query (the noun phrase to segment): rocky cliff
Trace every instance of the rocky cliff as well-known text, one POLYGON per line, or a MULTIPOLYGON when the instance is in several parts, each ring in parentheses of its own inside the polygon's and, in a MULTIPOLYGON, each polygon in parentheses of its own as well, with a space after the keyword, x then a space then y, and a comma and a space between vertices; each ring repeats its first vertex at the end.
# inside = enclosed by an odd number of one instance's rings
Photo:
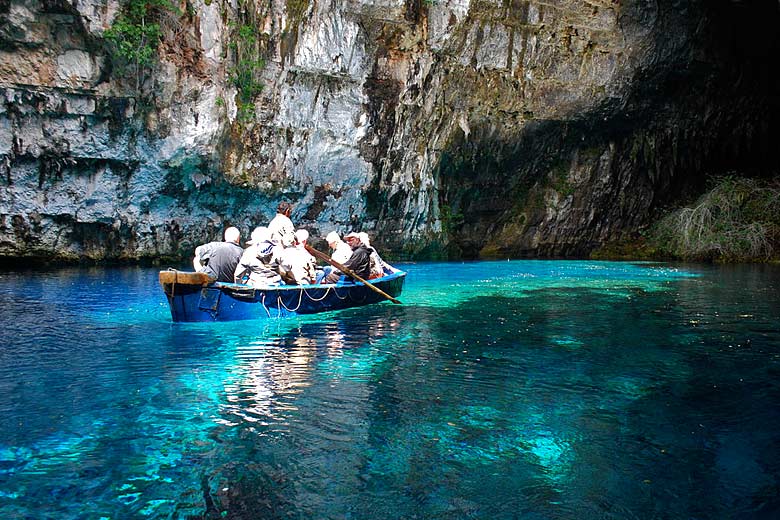
POLYGON ((160 27, 152 59, 141 66, 117 61, 117 47, 106 34, 134 3, 54 0, 1 0, 0 13, 0 254, 4 258, 131 259, 188 256, 197 243, 218 238, 225 225, 238 225, 245 234, 271 218, 278 200, 294 201, 293 221, 316 234, 356 228, 370 232, 379 247, 412 256, 461 256, 586 255, 596 246, 631 235, 646 225, 665 204, 701 189, 706 176, 730 170, 776 172, 780 160, 772 148, 780 132, 779 86, 773 70, 780 47, 778 2, 635 0, 345 0, 187 1, 176 6, 147 2, 149 20, 160 27))

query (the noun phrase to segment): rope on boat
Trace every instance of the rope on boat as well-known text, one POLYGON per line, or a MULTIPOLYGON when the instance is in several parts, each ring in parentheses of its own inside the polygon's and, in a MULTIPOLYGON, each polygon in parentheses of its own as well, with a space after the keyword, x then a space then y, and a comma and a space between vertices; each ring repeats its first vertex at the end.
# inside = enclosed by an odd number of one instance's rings
MULTIPOLYGON (((284 303, 283 299, 281 298, 281 294, 279 295, 278 300, 281 306, 285 308, 287 311, 295 313, 300 307, 302 303, 303 290, 302 290, 300 291, 299 292, 299 299, 298 304, 295 309, 291 309, 287 307, 284 303)), ((280 310, 280 315, 281 313, 281 308, 280 310)))
POLYGON ((317 299, 311 296, 306 290, 307 289, 302 289, 309 299, 314 302, 318 302, 324 300, 327 296, 331 288, 332 287, 326 287, 326 290, 322 298, 317 299))
POLYGON ((336 287, 333 288, 335 296, 342 301, 347 299, 348 297, 349 299, 349 289, 347 289, 347 292, 345 296, 343 297, 339 296, 338 291, 337 293, 336 287))
POLYGON ((173 271, 175 274, 174 281, 171 287, 171 297, 172 299, 175 295, 175 289, 178 278, 178 270, 177 270, 173 268, 169 268, 169 271, 173 271))
POLYGON ((271 315, 269 310, 266 306, 264 302, 266 294, 264 291, 262 294, 261 302, 260 302, 262 306, 268 315, 269 318, 271 318, 271 315))

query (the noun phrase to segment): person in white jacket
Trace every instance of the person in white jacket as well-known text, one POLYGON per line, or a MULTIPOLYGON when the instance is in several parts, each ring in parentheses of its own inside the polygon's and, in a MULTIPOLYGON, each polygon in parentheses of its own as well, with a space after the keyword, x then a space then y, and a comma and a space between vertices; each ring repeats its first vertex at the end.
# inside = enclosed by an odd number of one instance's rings
POLYGON ((248 246, 241 257, 234 273, 234 282, 239 283, 245 283, 254 287, 262 287, 279 285, 282 280, 279 270, 282 261, 283 247, 270 242, 270 234, 266 227, 257 227, 252 232, 251 239, 247 242, 248 246))
POLYGON ((352 254, 352 249, 342 240, 337 232, 331 231, 326 237, 327 242, 332 251, 331 259, 342 264, 348 260, 352 254))
POLYGON ((283 249, 281 269, 283 277, 287 283, 296 284, 314 284, 317 276, 316 269, 316 260, 305 248, 309 235, 308 231, 304 229, 298 229, 294 235, 294 246, 283 249))
POLYGON ((295 229, 290 217, 292 210, 292 206, 289 202, 283 201, 278 204, 277 213, 268 226, 268 230, 270 234, 270 240, 274 243, 286 248, 293 245, 294 239, 295 229))

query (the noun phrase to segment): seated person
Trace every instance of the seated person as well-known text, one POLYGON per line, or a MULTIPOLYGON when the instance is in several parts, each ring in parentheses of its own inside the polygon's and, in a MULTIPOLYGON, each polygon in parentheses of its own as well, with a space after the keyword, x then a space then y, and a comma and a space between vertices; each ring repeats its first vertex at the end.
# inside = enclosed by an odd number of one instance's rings
POLYGON ((371 251, 370 255, 371 269, 370 279, 379 278, 385 276, 384 266, 385 262, 381 258, 374 248, 370 246, 369 238, 367 233, 362 232, 357 234, 359 235, 362 243, 371 251))
POLYGON ((300 229, 295 232, 293 247, 285 248, 282 254, 281 270, 285 283, 294 284, 313 284, 316 279, 316 260, 305 248, 309 235, 308 231, 304 229, 300 229))
MULTIPOLYGON (((368 279, 371 274, 370 249, 364 246, 357 233, 351 233, 343 237, 352 250, 352 254, 348 260, 342 264, 347 268, 363 279, 368 279)), ((323 278, 321 283, 334 283, 338 282, 342 274, 340 271, 334 271, 323 278)))
MULTIPOLYGON (((348 260, 352 253, 351 248, 343 241, 341 239, 337 232, 331 231, 326 237, 326 241, 332 251, 331 258, 333 261, 338 263, 343 264, 348 260)), ((317 283, 321 283, 323 277, 328 275, 333 272, 337 272, 340 276, 342 273, 335 267, 327 264, 318 275, 317 283)))
POLYGON ((237 265, 243 253, 243 250, 240 245, 240 233, 238 229, 234 227, 228 227, 224 233, 224 242, 212 242, 198 246, 195 250, 195 255, 193 259, 193 265, 196 272, 203 272, 220 282, 233 282, 233 276, 237 265))
POLYGON ((265 227, 257 227, 252 231, 251 239, 247 242, 249 246, 244 251, 234 272, 235 283, 245 283, 254 287, 259 287, 279 285, 282 280, 279 270, 283 249, 271 242, 269 230, 265 227))
POLYGON ((335 231, 331 231, 326 237, 326 240, 329 246, 333 251, 331 257, 332 260, 342 264, 348 260, 352 253, 351 249, 339 236, 335 231))

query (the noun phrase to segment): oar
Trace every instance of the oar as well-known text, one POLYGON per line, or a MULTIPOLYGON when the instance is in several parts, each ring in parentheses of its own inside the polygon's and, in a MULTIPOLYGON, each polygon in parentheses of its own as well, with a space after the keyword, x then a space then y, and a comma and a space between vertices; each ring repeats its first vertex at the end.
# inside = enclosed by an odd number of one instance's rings
POLYGON ((305 249, 314 256, 328 263, 347 275, 363 283, 371 289, 391 301, 396 304, 401 304, 401 302, 395 298, 389 295, 377 287, 356 274, 351 270, 340 263, 333 260, 327 255, 306 244, 305 249))

